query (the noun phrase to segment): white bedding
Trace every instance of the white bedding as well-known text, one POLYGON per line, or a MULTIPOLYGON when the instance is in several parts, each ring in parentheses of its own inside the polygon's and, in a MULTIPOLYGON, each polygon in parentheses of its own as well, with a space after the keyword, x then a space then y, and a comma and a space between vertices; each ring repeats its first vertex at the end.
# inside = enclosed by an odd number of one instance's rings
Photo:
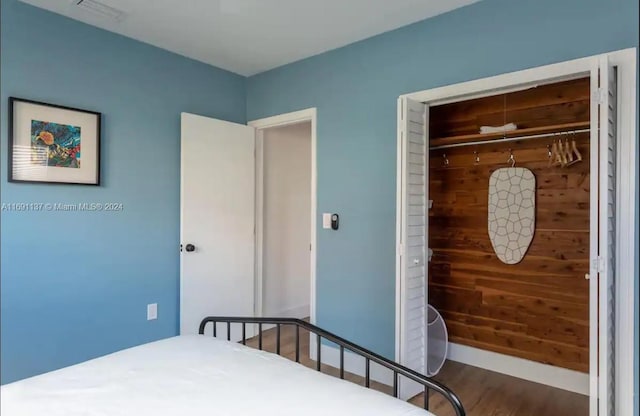
POLYGON ((302 416, 376 416, 424 416, 430 414, 417 407, 384 394, 317 372, 278 356, 232 343, 198 335, 175 337, 129 349, 63 369, 2 386, 0 390, 1 399, 0 415, 5 416, 132 416, 142 415, 165 416, 248 416, 255 415, 302 416))

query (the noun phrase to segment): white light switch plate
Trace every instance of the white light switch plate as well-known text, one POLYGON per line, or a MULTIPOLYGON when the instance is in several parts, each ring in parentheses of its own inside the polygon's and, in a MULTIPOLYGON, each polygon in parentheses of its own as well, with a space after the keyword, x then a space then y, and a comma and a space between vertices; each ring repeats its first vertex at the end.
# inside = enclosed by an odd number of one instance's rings
POLYGON ((323 213, 323 229, 331 229, 331 218, 332 214, 330 213, 323 213))
POLYGON ((147 307, 147 320, 153 320, 157 319, 157 303, 152 303, 154 304, 148 304, 147 307))

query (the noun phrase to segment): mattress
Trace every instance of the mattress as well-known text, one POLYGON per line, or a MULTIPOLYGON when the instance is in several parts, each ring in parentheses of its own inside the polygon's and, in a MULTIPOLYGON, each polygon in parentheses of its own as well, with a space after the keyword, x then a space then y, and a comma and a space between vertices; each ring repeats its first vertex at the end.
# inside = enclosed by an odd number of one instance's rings
POLYGON ((2 416, 126 416, 143 415, 166 416, 249 416, 253 415, 306 416, 348 415, 353 416, 424 416, 430 413, 401 400, 310 369, 277 355, 209 337, 194 335, 174 337, 125 350, 66 368, 5 385, 0 388, 2 416))

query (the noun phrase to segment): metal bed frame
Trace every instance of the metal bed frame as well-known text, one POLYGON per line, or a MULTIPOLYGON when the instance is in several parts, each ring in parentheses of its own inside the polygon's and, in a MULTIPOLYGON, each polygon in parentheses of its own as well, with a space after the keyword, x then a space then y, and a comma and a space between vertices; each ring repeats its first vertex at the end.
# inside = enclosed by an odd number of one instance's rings
POLYGON ((452 406, 457 416, 466 416, 465 411, 459 398, 446 386, 424 375, 399 364, 314 325, 300 319, 290 318, 246 317, 234 317, 212 316, 203 319, 199 327, 199 334, 204 335, 207 324, 213 323, 213 336, 217 337, 217 323, 226 324, 226 340, 231 341, 231 324, 242 324, 242 344, 246 345, 246 325, 258 324, 258 348, 262 351, 262 325, 276 325, 276 354, 280 355, 281 335, 281 325, 288 325, 295 326, 295 361, 300 363, 300 328, 316 335, 316 370, 321 372, 321 340, 325 339, 338 345, 340 352, 340 378, 344 379, 345 372, 344 365, 344 354, 346 350, 365 358, 365 387, 370 388, 370 363, 373 362, 392 371, 393 375, 393 396, 398 398, 398 382, 399 376, 403 376, 422 385, 424 389, 424 401, 423 406, 425 410, 429 410, 429 396, 430 390, 434 390, 443 396, 452 406))

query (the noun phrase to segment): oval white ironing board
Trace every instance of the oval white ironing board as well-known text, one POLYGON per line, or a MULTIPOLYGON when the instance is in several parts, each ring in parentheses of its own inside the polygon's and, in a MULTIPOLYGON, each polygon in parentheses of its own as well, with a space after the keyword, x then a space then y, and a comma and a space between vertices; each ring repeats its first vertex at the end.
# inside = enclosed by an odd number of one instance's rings
POLYGON ((500 260, 507 264, 516 264, 522 261, 533 239, 535 227, 535 177, 529 169, 519 167, 499 168, 491 174, 489 184, 488 225, 489 237, 494 250, 500 260))

